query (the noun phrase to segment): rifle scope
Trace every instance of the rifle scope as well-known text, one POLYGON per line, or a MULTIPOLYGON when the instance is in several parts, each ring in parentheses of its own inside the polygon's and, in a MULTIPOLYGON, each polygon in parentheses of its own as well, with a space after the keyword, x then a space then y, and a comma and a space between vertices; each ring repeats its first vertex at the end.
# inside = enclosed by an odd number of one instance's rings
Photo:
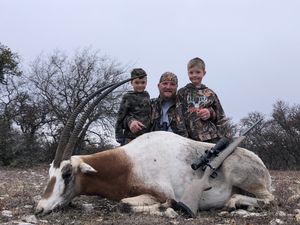
POLYGON ((219 155, 218 154, 228 146, 230 142, 229 139, 225 138, 222 138, 216 143, 214 147, 213 146, 210 150, 206 150, 204 155, 201 156, 198 161, 192 164, 191 166, 193 170, 196 170, 202 166, 207 164, 208 163, 210 158, 213 156, 215 157, 219 155))

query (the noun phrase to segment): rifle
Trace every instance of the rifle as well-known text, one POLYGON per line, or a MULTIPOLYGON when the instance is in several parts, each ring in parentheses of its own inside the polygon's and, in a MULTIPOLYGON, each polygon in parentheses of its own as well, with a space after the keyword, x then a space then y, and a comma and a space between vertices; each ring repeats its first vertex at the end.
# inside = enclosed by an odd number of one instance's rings
MULTIPOLYGON (((214 154, 206 153, 206 155, 200 158, 199 162, 191 164, 194 170, 202 166, 205 166, 202 168, 204 172, 203 176, 199 179, 194 179, 188 188, 184 192, 183 196, 179 202, 172 202, 174 208, 182 211, 188 216, 194 218, 197 212, 199 199, 201 198, 203 191, 206 191, 212 188, 209 183, 209 177, 216 177, 216 171, 224 161, 246 137, 246 136, 256 125, 262 121, 261 119, 256 121, 252 126, 242 133, 242 135, 234 140, 219 154, 219 151, 216 155, 214 154), (209 159, 214 155, 216 156, 211 161, 209 159)), ((219 146, 224 147, 220 143, 219 146)), ((218 146, 218 142, 217 144, 214 146, 218 146)), ((217 149, 216 151, 221 150, 217 149)))

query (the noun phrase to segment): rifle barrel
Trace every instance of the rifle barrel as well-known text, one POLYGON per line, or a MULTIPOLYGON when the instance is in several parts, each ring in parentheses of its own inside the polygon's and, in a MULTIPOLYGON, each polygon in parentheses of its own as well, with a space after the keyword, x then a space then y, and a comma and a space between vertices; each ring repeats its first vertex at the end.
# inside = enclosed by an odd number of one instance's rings
POLYGON ((263 120, 263 118, 262 118, 257 121, 250 127, 244 132, 243 131, 242 136, 246 136, 255 126, 263 120))

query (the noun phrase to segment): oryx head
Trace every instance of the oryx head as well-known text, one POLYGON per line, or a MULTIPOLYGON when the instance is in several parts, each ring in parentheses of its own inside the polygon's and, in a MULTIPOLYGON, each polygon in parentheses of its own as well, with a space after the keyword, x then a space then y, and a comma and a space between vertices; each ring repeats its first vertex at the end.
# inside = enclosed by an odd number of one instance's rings
POLYGON ((79 174, 94 173, 98 172, 94 168, 82 161, 79 156, 72 156, 70 160, 63 160, 58 168, 55 168, 53 162, 51 165, 49 171, 49 180, 45 190, 42 196, 42 198, 39 202, 36 208, 36 213, 41 213, 45 214, 60 206, 66 205, 77 195, 80 188, 76 182, 76 178, 81 175, 79 174))
POLYGON ((105 87, 88 96, 84 101, 79 104, 71 115, 62 133, 56 152, 55 158, 50 167, 49 172, 49 180, 41 199, 36 208, 36 213, 42 213, 44 214, 50 212, 57 207, 68 204, 72 199, 72 198, 78 194, 78 185, 76 185, 76 179, 78 174, 93 173, 98 172, 89 165, 83 162, 79 157, 73 156, 71 157, 73 150, 78 140, 79 135, 88 117, 100 101, 108 94, 121 85, 137 77, 134 77, 115 84, 112 84, 105 87), (77 116, 82 112, 84 108, 94 97, 96 97, 92 103, 87 108, 78 121, 74 127, 77 116))

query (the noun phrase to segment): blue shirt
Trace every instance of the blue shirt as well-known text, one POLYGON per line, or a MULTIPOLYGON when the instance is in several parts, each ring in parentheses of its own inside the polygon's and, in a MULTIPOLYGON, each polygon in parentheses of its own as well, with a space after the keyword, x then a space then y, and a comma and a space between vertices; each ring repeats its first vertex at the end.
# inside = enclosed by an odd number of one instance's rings
POLYGON ((161 126, 164 122, 167 124, 168 131, 173 132, 171 128, 169 119, 168 115, 168 111, 171 106, 175 104, 174 103, 173 101, 163 101, 162 104, 162 115, 160 123, 161 126))

